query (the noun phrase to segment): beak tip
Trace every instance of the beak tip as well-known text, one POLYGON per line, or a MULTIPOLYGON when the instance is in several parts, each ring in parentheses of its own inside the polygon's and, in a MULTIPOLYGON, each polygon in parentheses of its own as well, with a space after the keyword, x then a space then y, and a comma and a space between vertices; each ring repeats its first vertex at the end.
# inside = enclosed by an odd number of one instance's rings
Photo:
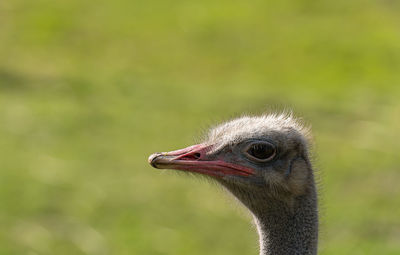
POLYGON ((162 154, 159 153, 153 153, 155 154, 151 154, 148 159, 148 162, 152 167, 157 168, 158 168, 156 164, 156 158, 160 155, 162 154))

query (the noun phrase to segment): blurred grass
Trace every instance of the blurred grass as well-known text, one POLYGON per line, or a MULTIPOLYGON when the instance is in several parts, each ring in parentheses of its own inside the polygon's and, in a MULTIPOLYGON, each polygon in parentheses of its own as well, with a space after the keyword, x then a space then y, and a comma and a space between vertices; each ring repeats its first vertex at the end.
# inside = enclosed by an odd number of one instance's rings
POLYGON ((291 108, 313 125, 316 144, 316 166, 322 178, 321 199, 321 235, 320 254, 400 254, 400 146, 399 142, 400 114, 400 4, 396 1, 286 1, 83 1, 0 1, 0 225, 0 254, 257 254, 256 234, 245 211, 216 187, 195 179, 153 170, 146 163, 147 156, 152 152, 179 148, 195 141, 194 137, 211 124, 242 114, 291 108))

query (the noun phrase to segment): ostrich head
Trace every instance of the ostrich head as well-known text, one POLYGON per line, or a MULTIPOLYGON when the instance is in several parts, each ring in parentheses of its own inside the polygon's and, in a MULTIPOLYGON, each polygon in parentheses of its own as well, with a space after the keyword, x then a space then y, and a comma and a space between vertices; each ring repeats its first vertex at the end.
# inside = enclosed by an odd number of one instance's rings
POLYGON ((295 198, 308 192, 308 188, 314 183, 313 175, 308 156, 308 129, 303 127, 298 121, 288 114, 277 115, 271 114, 258 117, 243 117, 223 124, 211 130, 204 142, 180 150, 162 153, 155 153, 149 157, 149 163, 156 168, 181 170, 201 174, 212 178, 224 186, 254 213, 261 211, 259 207, 265 205, 265 201, 284 201, 289 202, 295 198))
POLYGON ((149 157, 149 162, 154 168, 173 169, 197 173, 212 178, 224 186, 252 212, 260 238, 260 254, 264 255, 281 254, 317 254, 318 220, 317 196, 312 168, 308 155, 308 129, 303 127, 293 116, 283 114, 279 115, 272 114, 258 117, 243 117, 218 126, 210 131, 206 139, 201 143, 180 150, 162 153, 155 153, 149 157))

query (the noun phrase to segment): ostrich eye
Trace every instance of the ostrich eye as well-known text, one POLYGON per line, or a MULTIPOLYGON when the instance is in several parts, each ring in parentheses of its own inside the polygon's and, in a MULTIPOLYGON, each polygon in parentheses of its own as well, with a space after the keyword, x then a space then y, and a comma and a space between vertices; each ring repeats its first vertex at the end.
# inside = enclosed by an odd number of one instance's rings
POLYGON ((260 162, 265 162, 270 160, 274 157, 276 153, 276 149, 275 148, 272 144, 265 142, 259 142, 257 143, 253 143, 246 147, 245 152, 246 156, 250 159, 260 162))

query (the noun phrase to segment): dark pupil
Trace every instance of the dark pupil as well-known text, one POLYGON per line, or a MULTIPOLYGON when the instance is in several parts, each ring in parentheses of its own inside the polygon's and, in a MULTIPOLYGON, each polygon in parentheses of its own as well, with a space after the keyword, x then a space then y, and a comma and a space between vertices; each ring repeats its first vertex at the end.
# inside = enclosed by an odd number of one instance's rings
POLYGON ((274 152, 274 148, 271 146, 267 144, 253 144, 248 152, 250 154, 256 158, 261 159, 266 159, 272 156, 274 152))

